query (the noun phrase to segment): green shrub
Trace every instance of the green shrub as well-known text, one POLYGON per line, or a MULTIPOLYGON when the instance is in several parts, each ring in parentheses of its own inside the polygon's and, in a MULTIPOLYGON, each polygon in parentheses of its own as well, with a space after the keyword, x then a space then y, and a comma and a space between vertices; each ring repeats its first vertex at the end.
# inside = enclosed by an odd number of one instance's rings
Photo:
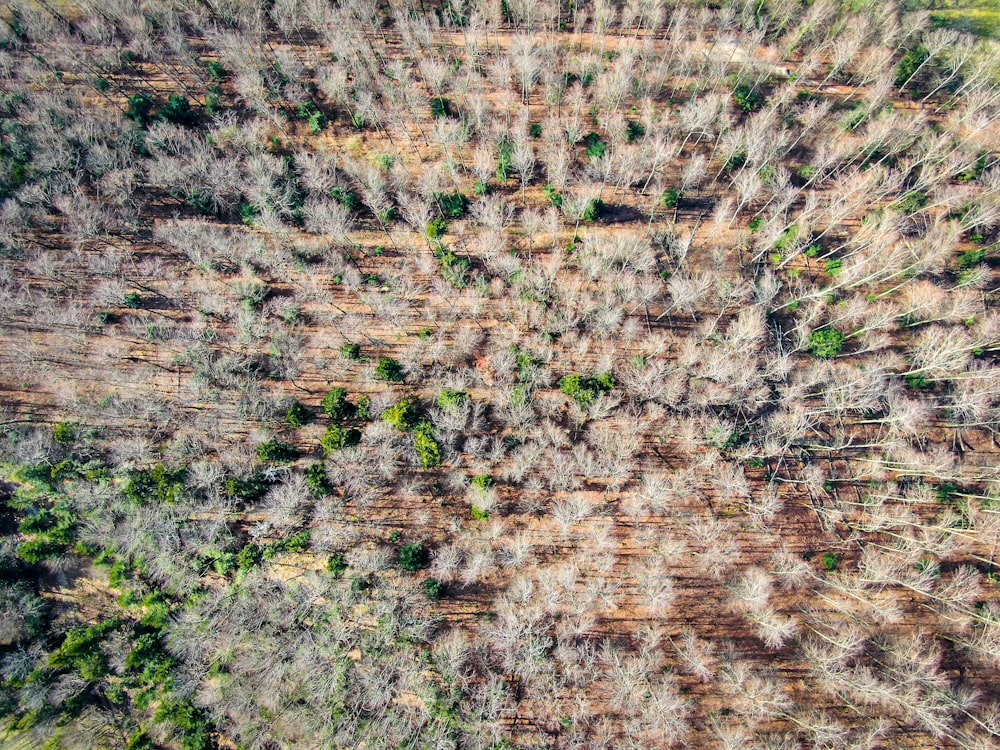
POLYGON ((325 415, 333 419, 347 419, 353 416, 355 412, 355 407, 347 401, 348 391, 342 387, 334 387, 329 390, 322 400, 321 405, 323 411, 325 415))
POLYGON ((434 428, 431 422, 425 420, 417 423, 413 429, 414 443, 420 466, 424 469, 435 468, 441 464, 441 447, 434 435, 434 428))
POLYGON ((825 553, 820 557, 823 567, 828 571, 835 571, 839 563, 839 558, 836 554, 830 553, 825 553))
POLYGON ((603 201, 598 198, 592 198, 588 203, 583 212, 581 217, 584 222, 593 222, 599 217, 604 207, 603 201))
POLYGON ((169 95, 167 103, 160 108, 159 115, 160 119, 170 122, 177 125, 188 126, 195 124, 197 120, 197 116, 191 108, 187 98, 181 94, 175 93, 169 95))
POLYGON ((361 434, 357 429, 351 428, 345 428, 337 424, 331 424, 327 429, 320 442, 325 452, 328 453, 357 445, 361 439, 361 434))
POLYGON ((426 233, 427 239, 436 240, 444 236, 447 231, 448 223, 444 217, 439 216, 432 219, 427 226, 426 233))
POLYGON ((189 699, 180 700, 173 697, 169 697, 161 701, 154 715, 154 720, 158 722, 170 722, 176 725, 181 731, 182 738, 181 743, 183 750, 212 750, 217 747, 212 737, 212 726, 207 717, 206 711, 194 706, 189 699))
POLYGON ((402 431, 407 431, 413 428, 418 419, 418 411, 414 403, 409 399, 404 399, 382 412, 382 419, 402 431))
POLYGON ((258 446, 257 451, 258 458, 262 461, 284 463, 291 462, 297 459, 300 455, 299 449, 294 446, 275 439, 271 439, 258 446))
POLYGON ((467 282, 467 275, 472 267, 472 262, 467 258, 457 256, 450 248, 443 248, 443 250, 438 256, 441 264, 443 277, 457 288, 464 288, 467 282))
POLYGON ((472 477, 471 484, 474 488, 481 490, 486 490, 493 486, 494 482, 492 476, 489 474, 480 474, 472 477))
POLYGON ((459 218, 466 212, 469 202, 467 197, 460 192, 455 192, 451 193, 434 193, 434 199, 443 215, 448 218, 459 218))
POLYGON ((130 292, 124 295, 123 299, 124 305, 130 309, 137 309, 141 307, 142 301, 142 296, 137 292, 130 292))
POLYGON ((361 357, 361 348, 359 344, 355 343, 345 343, 340 347, 339 352, 340 356, 347 360, 356 361, 360 361, 361 357))
POLYGON ((511 169, 511 162, 513 151, 513 146, 507 138, 501 138, 497 145, 498 147, 498 158, 496 170, 496 179, 500 182, 506 182, 509 176, 511 169))
POLYGON ((403 382, 404 378, 403 369, 399 362, 392 358, 388 357, 381 357, 378 361, 375 370, 375 374, 379 379, 389 382, 403 382))
POLYGON ((310 465, 305 472, 305 480, 307 485, 315 497, 320 498, 327 496, 333 491, 333 487, 330 481, 324 466, 322 463, 317 462, 310 465))
POLYGON ((482 196, 486 195, 489 191, 489 186, 488 181, 484 180, 478 177, 474 184, 473 189, 474 194, 478 196, 482 196))
POLYGON ((447 98, 438 96, 430 99, 430 107, 431 113, 434 118, 438 118, 449 117, 451 114, 451 103, 447 98))
POLYGON ((295 401, 286 412, 285 421, 291 428, 296 429, 311 422, 314 418, 313 412, 299 402, 295 401))
POLYGON ((601 393, 611 390, 616 385, 613 376, 609 371, 588 377, 578 374, 567 375, 560 379, 559 387, 562 392, 574 399, 582 408, 589 408, 601 393))
POLYGON ((555 187, 550 184, 545 184, 542 189, 544 195, 554 207, 559 208, 563 205, 564 198, 561 192, 557 191, 555 187))
POLYGON ((959 264, 962 269, 967 269, 977 265, 985 260, 987 251, 985 248, 973 248, 962 253, 959 257, 959 264))
POLYGON ((836 275, 843 269, 843 260, 839 258, 828 258, 825 264, 825 270, 831 277, 836 275))
POLYGON ((53 426, 53 438, 59 445, 68 445, 73 443, 76 438, 76 428, 73 424, 65 422, 59 422, 53 426))
POLYGON ((128 98, 125 116, 126 117, 143 126, 147 125, 150 121, 150 114, 154 104, 153 100, 148 94, 142 93, 137 93, 128 98))
POLYGON ((122 488, 123 495, 130 501, 139 505, 154 501, 172 504, 182 499, 184 491, 184 482, 186 475, 186 467, 170 468, 158 463, 150 471, 136 470, 131 470, 127 473, 122 488))
POLYGON ((331 196, 346 208, 352 211, 359 209, 363 203, 356 193, 339 187, 336 187, 331 190, 331 196))
POLYGON ((924 46, 917 46, 907 51, 901 59, 897 69, 897 73, 895 83, 896 87, 901 87, 907 83, 916 72, 926 61, 929 55, 929 51, 924 46))
POLYGON ((343 554, 339 553, 331 555, 326 564, 326 570, 336 578, 340 578, 347 569, 348 567, 343 554))
POLYGON ((260 498, 268 491, 270 484, 261 472, 257 472, 245 477, 235 477, 231 478, 226 481, 226 488, 227 492, 230 496, 240 500, 249 501, 254 501, 260 498))
POLYGON ((470 394, 464 390, 455 390, 443 388, 438 398, 437 403, 440 408, 446 411, 453 411, 462 407, 470 401, 470 394))
POLYGON ((107 674, 107 665, 105 657, 100 648, 100 644, 109 633, 120 628, 123 623, 117 619, 109 619, 91 626, 82 625, 71 628, 67 633, 61 645, 49 655, 48 662, 50 666, 57 668, 68 668, 77 670, 83 678, 90 680, 98 680, 107 674))
POLYGON ((257 567, 262 563, 264 558, 263 550, 257 543, 248 543, 241 548, 237 556, 236 563, 239 571, 244 572, 257 567))
POLYGON ((445 586, 441 582, 434 578, 427 578, 424 582, 424 588, 427 598, 432 601, 438 601, 444 596, 445 590, 445 586))
POLYGON ((253 204, 245 201, 240 204, 239 210, 240 209, 241 222, 246 225, 252 225, 260 214, 260 208, 253 204))
POLYGON ((225 67, 218 61, 209 61, 206 65, 207 70, 210 77, 215 83, 222 81, 228 73, 225 67))
POLYGON ((632 121, 628 121, 627 126, 627 142, 633 142, 642 137, 646 132, 645 128, 640 122, 632 121))
POLYGON ((295 553, 304 552, 308 550, 311 539, 311 533, 308 529, 283 539, 274 541, 267 545, 263 549, 263 554, 264 558, 270 560, 280 554, 287 553, 295 553))
POLYGON ((830 327, 824 327, 813 331, 810 335, 810 351, 814 356, 822 358, 830 358, 835 356, 840 353, 844 345, 845 337, 838 329, 830 327))
POLYGON ((744 84, 738 84, 733 91, 733 97, 737 104, 743 111, 748 112, 754 111, 759 108, 761 101, 759 93, 756 89, 744 84))
POLYGON ((429 554, 425 547, 420 543, 411 543, 400 548, 399 553, 399 563, 400 567, 407 571, 414 572, 418 571, 426 567, 429 563, 429 554))
POLYGON ((365 395, 359 397, 358 402, 355 408, 355 417, 359 420, 368 420, 370 417, 370 408, 371 400, 369 396, 365 395))
POLYGON ((308 119, 308 128, 311 133, 315 134, 324 130, 328 121, 326 116, 321 112, 317 111, 310 115, 308 119))
POLYGON ((595 132, 591 132, 583 139, 583 143, 586 149, 586 155, 592 161, 597 161, 605 155, 606 149, 606 145, 601 138, 599 134, 595 132))
POLYGON ((676 188, 669 188, 661 194, 659 203, 662 207, 671 208, 675 208, 678 206, 679 194, 676 188))
POLYGON ((540 123, 532 123, 529 127, 529 134, 531 138, 537 138, 541 137, 543 131, 540 123))
POLYGON ((17 546, 17 555, 29 564, 37 564, 45 560, 62 555, 67 549, 67 545, 56 540, 46 535, 42 535, 26 541, 17 546))

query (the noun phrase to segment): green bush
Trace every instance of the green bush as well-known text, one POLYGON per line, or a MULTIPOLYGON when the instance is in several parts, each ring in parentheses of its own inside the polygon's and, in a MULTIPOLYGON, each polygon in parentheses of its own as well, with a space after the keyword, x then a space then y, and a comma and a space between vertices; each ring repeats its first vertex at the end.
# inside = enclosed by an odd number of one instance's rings
POLYGON ((337 424, 331 424, 327 429, 320 442, 325 452, 328 453, 357 445, 361 439, 361 434, 357 429, 351 428, 345 428, 337 424))
POLYGON ((237 556, 236 563, 239 571, 244 572, 257 567, 262 563, 264 558, 263 549, 255 543, 248 543, 241 548, 237 556))
POLYGON ((845 337, 837 328, 827 327, 813 330, 810 336, 810 352, 815 356, 821 358, 830 358, 835 356, 840 353, 844 345, 845 337))
POLYGON ((839 563, 839 558, 836 554, 830 553, 826 553, 821 556, 821 562, 825 570, 830 571, 835 571, 839 563))
POLYGON ((369 396, 363 395, 358 398, 358 402, 355 409, 355 417, 359 420, 368 420, 370 417, 370 408, 371 400, 369 396))
POLYGON ((472 477, 471 484, 474 488, 481 490, 485 490, 493 486, 493 477, 489 474, 480 474, 472 477))
POLYGON ((986 259, 987 250, 984 248, 974 248, 960 253, 959 260, 959 264, 962 269, 967 269, 975 266, 982 262, 986 259))
POLYGON ((315 497, 320 498, 327 496, 333 491, 333 487, 323 464, 318 462, 309 465, 305 473, 305 480, 307 485, 315 497))
POLYGON ((593 222, 599 217, 604 207, 603 201, 597 198, 592 198, 585 207, 581 217, 584 222, 593 222))
POLYGON ((181 94, 175 93, 169 95, 167 103, 160 108, 159 115, 160 119, 170 122, 177 125, 188 126, 195 124, 197 121, 197 116, 191 108, 187 98, 181 94))
POLYGON ((336 187, 331 190, 331 196, 346 208, 352 211, 359 209, 363 203, 356 193, 339 187, 336 187))
POLYGON ((669 188, 661 194, 659 203, 662 207, 671 208, 675 208, 678 206, 679 194, 676 188, 669 188))
POLYGON ((311 539, 311 533, 308 529, 283 539, 274 541, 267 545, 263 549, 263 554, 264 558, 270 560, 280 554, 287 553, 295 553, 304 552, 308 550, 311 539))
POLYGON ((558 191, 555 187, 550 184, 545 184, 542 189, 544 195, 554 207, 559 208, 563 205, 564 199, 562 193, 558 191))
POLYGON ((445 590, 444 584, 434 578, 427 578, 424 582, 424 588, 427 598, 432 601, 438 601, 444 596, 445 590))
POLYGON ((339 553, 331 555, 326 564, 326 570, 336 578, 340 578, 347 569, 348 567, 343 554, 339 553))
POLYGON ((379 379, 389 382, 403 382, 404 378, 403 369, 399 362, 392 358, 386 357, 380 357, 376 365, 375 374, 379 379))
POLYGON ((616 385, 613 376, 609 371, 588 377, 578 374, 567 375, 560 379, 559 387, 562 392, 574 399, 582 408, 589 408, 601 393, 609 391, 616 385))
POLYGON ((100 648, 100 644, 109 633, 120 628, 123 623, 117 619, 109 619, 91 626, 81 625, 70 629, 59 647, 49 655, 48 662, 51 667, 75 669, 84 678, 90 680, 100 680, 108 671, 105 657, 100 648))
POLYGON ((123 299, 124 305, 130 309, 137 309, 141 307, 142 301, 141 295, 137 292, 130 292, 124 295, 123 299))
POLYGON ((420 466, 424 469, 435 468, 441 464, 441 447, 434 435, 434 427, 430 421, 420 421, 414 426, 413 431, 414 442, 420 466))
POLYGON ((218 61, 209 61, 206 65, 210 77, 215 83, 222 81, 228 73, 225 67, 218 61))
POLYGON ((597 132, 591 132, 582 140, 586 148, 586 155, 592 161, 597 161, 605 155, 606 151, 606 145, 597 132))
POLYGON ((443 388, 438 398, 437 403, 440 408, 446 411, 453 411, 462 407, 470 401, 470 394, 464 390, 455 390, 443 388))
POLYGON ((507 138, 501 138, 497 145, 498 147, 498 158, 496 170, 496 179, 500 182, 506 182, 509 176, 511 169, 511 162, 513 151, 513 146, 507 138))
POLYGON ((270 485, 261 472, 256 472, 248 476, 231 478, 226 481, 226 488, 227 492, 230 496, 240 500, 249 501, 255 501, 264 495, 268 490, 270 485))
POLYGON ((296 429, 311 422, 314 418, 314 414, 307 408, 296 400, 289 408, 286 413, 285 421, 291 428, 296 429))
POLYGON ((451 193, 434 193, 434 199, 443 215, 448 218, 459 218, 466 212, 469 202, 468 198, 460 192, 455 192, 451 193))
POLYGON ((74 442, 76 438, 76 428, 73 424, 65 422, 59 422, 53 426, 53 438, 59 445, 68 445, 74 442))
POLYGON ((300 450, 294 446, 275 439, 271 439, 261 444, 257 447, 257 454, 260 461, 285 463, 295 461, 300 455, 300 450))
POLYGON ((430 99, 430 107, 431 113, 434 118, 438 118, 449 117, 451 114, 451 103, 447 98, 438 96, 430 99))
POLYGON ((929 51, 924 46, 917 46, 907 51, 901 59, 897 69, 897 73, 895 83, 896 87, 901 87, 908 82, 916 72, 926 61, 929 55, 929 51))
POLYGON ((418 419, 418 411, 414 403, 409 399, 404 399, 382 412, 382 419, 402 431, 407 431, 413 428, 418 419))
POLYGON ((155 501, 172 504, 182 499, 185 490, 184 483, 187 471, 186 467, 170 468, 158 463, 150 471, 136 470, 130 470, 126 475, 122 488, 123 495, 130 501, 136 504, 144 504, 148 502, 155 501))
POLYGON ((321 112, 318 111, 311 114, 308 119, 308 128, 311 133, 315 134, 324 130, 328 121, 326 116, 321 112))
POLYGON ((321 406, 325 415, 333 419, 347 419, 353 416, 355 412, 355 407, 347 401, 348 391, 342 387, 334 387, 329 390, 322 400, 321 406))
POLYGON ((447 232, 448 224, 447 220, 442 215, 434 218, 427 224, 426 235, 428 239, 435 240, 439 239, 447 232))
POLYGON ((67 545, 46 535, 42 535, 19 544, 17 548, 17 554, 21 559, 30 564, 37 564, 45 560, 60 556, 67 550, 67 545))
POLYGON ((361 359, 361 348, 359 344, 355 343, 344 343, 339 350, 340 356, 347 360, 358 361, 361 359))
POLYGON ((426 567, 429 563, 429 554, 425 547, 420 543, 411 543, 400 548, 399 553, 399 563, 400 567, 407 571, 414 572, 418 571, 426 567))
POLYGON ((737 104, 743 111, 748 112, 754 111, 759 108, 761 101, 759 93, 756 89, 744 84, 738 84, 733 91, 733 97, 737 104))
POLYGON ((150 121, 150 114, 154 104, 153 100, 148 94, 142 93, 138 93, 128 98, 125 116, 126 117, 143 126, 147 125, 150 121))

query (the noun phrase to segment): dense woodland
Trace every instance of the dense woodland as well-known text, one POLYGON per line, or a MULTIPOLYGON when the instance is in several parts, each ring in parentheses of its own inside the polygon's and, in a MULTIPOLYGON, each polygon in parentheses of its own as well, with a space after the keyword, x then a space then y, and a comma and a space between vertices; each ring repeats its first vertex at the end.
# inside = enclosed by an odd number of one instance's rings
POLYGON ((1000 219, 1000 46, 934 24, 928 12, 881 0, 340 0, 5 0, 0 20, 0 746, 25 749, 534 748, 997 748, 1000 729, 1000 463, 1000 318, 995 310, 1000 219))

